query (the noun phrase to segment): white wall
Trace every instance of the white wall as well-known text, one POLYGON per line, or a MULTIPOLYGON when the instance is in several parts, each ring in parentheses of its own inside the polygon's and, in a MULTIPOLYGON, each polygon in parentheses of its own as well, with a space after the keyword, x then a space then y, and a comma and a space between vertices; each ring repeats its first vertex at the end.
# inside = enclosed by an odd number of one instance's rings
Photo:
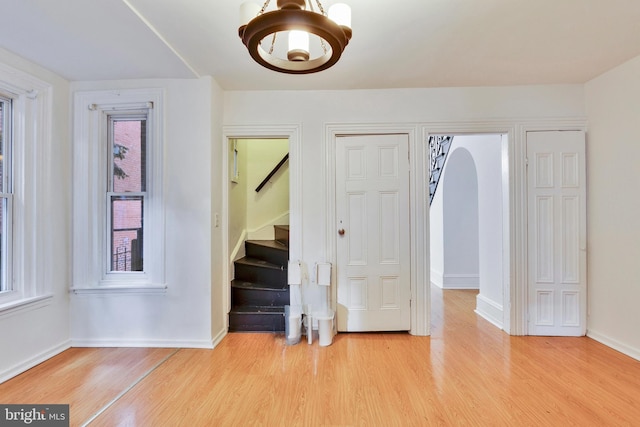
POLYGON ((479 256, 479 284, 480 292, 477 298, 476 312, 499 327, 503 326, 503 245, 503 220, 502 215, 503 209, 502 202, 503 198, 502 175, 502 135, 471 135, 457 137, 459 144, 469 150, 474 160, 478 175, 479 256))
MULTIPOLYGON (((242 243, 245 239, 269 240, 274 238, 274 232, 273 225, 277 224, 281 225, 288 224, 289 198, 289 163, 285 163, 263 188, 259 193, 254 190, 289 151, 289 141, 285 139, 250 139, 240 138, 235 141, 238 152, 238 164, 239 176, 236 182, 229 182, 229 236, 230 254, 232 259, 237 259, 244 256, 244 247, 242 243)), ((229 170, 232 170, 232 159, 230 158, 229 170)), ((230 143, 230 156, 234 153, 230 143)))
MULTIPOLYGON (((229 220, 228 224, 229 244, 232 259, 244 256, 244 245, 240 244, 246 239, 247 217, 247 181, 246 177, 247 165, 247 150, 248 140, 244 139, 235 140, 237 152, 237 167, 239 176, 236 182, 232 182, 229 178, 223 185, 229 185, 229 192, 228 199, 229 220)), ((233 175, 233 144, 229 144, 229 157, 230 161, 229 167, 230 175, 233 175)))
POLYGON ((444 255, 443 288, 448 289, 479 289, 479 253, 478 176, 474 160, 469 151, 455 142, 458 137, 454 137, 441 181, 443 202, 443 211, 442 218, 444 255))
POLYGON ((210 212, 213 217, 213 223, 210 242, 210 262, 209 266, 210 294, 210 335, 214 347, 226 335, 228 327, 227 305, 229 284, 227 277, 223 274, 226 254, 223 250, 224 234, 221 225, 222 221, 220 214, 223 210, 223 186, 228 184, 228 177, 224 177, 220 174, 215 172, 215 168, 221 168, 221 161, 223 157, 223 139, 222 134, 223 112, 223 92, 217 83, 211 78, 210 83, 209 133, 210 155, 208 162, 210 185, 205 191, 205 196, 208 190, 210 204, 210 212))
MULTIPOLYGON (((246 182, 247 210, 247 229, 251 231, 258 231, 267 226, 265 238, 273 239, 273 228, 269 226, 274 224, 277 219, 288 221, 289 201, 289 170, 288 163, 285 163, 263 188, 260 192, 255 192, 256 188, 289 151, 289 141, 285 139, 266 139, 262 140, 247 140, 246 182)), ((263 238, 258 233, 254 238, 263 238)), ((280 224, 288 224, 288 222, 280 222, 280 224)))
MULTIPOLYGON (((327 193, 325 172, 327 168, 325 126, 329 124, 427 124, 437 124, 439 128, 448 123, 464 122, 479 125, 494 120, 518 122, 522 120, 537 118, 572 118, 584 115, 584 95, 582 85, 559 85, 553 86, 376 90, 328 91, 242 91, 225 93, 224 125, 273 126, 279 124, 297 124, 301 125, 302 189, 302 246, 301 253, 292 253, 291 258, 301 260, 310 272, 315 262, 326 260, 327 255, 326 238, 327 223, 325 206, 327 193)), ((317 294, 313 294, 311 303, 316 303, 317 294)))
POLYGON ((194 80, 163 80, 84 82, 73 83, 72 89, 81 91, 151 87, 159 87, 165 89, 165 142, 164 177, 166 233, 166 260, 165 265, 167 293, 160 295, 118 294, 87 294, 71 295, 71 335, 74 345, 125 346, 211 347, 216 339, 224 333, 223 314, 223 285, 216 272, 221 270, 220 253, 222 234, 215 226, 215 213, 220 211, 221 177, 213 176, 213 171, 221 170, 221 92, 211 77, 194 80))
POLYGON ((444 223, 443 186, 441 186, 443 174, 441 178, 429 208, 429 220, 430 230, 429 234, 430 240, 430 280, 432 284, 442 289, 444 285, 444 223))
POLYGON ((588 335, 624 352, 640 360, 640 283, 640 199, 637 192, 640 186, 640 56, 586 83, 585 89, 588 120, 587 149, 587 182, 588 288, 589 313, 588 318, 588 335))
POLYGON ((0 313, 0 382, 27 369, 61 351, 69 347, 68 286, 70 279, 70 265, 71 253, 70 242, 71 194, 71 147, 69 131, 69 83, 60 77, 7 52, 0 49, 0 62, 27 73, 51 85, 52 91, 51 146, 46 148, 46 154, 39 150, 34 154, 42 156, 43 169, 49 172, 41 181, 43 196, 39 199, 44 202, 41 212, 46 212, 47 236, 38 236, 38 252, 43 254, 46 281, 46 286, 53 295, 53 299, 47 303, 16 311, 0 313))

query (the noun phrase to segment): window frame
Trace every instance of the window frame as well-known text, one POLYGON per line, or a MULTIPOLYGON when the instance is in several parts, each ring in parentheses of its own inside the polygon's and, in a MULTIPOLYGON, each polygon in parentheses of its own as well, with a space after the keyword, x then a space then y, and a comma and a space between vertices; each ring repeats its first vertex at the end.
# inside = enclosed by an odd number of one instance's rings
POLYGON ((0 103, 4 103, 9 105, 9 109, 3 108, 2 113, 2 130, 0 131, 3 137, 0 143, 2 168, 2 172, 0 198, 0 210, 3 210, 2 217, 2 222, 0 225, 0 236, 5 235, 4 239, 0 238, 0 295, 6 292, 10 292, 14 290, 15 284, 13 281, 13 213, 13 166, 12 162, 13 138, 12 130, 13 126, 13 98, 1 92, 0 93, 0 103), (6 203, 4 207, 2 205, 6 203))
POLYGON ((9 215, 7 226, 11 228, 9 237, 7 241, 6 278, 8 285, 6 290, 0 292, 0 316, 4 317, 18 311, 47 305, 53 300, 52 285, 45 276, 48 269, 48 258, 45 251, 51 246, 51 236, 46 231, 51 224, 47 221, 47 205, 50 201, 47 190, 48 176, 53 166, 47 162, 53 152, 51 119, 52 111, 51 99, 52 95, 51 85, 25 72, 4 64, 0 64, 0 94, 11 101, 10 133, 11 139, 9 146, 8 161, 11 178, 11 195, 8 201, 7 211, 9 215))
POLYGON ((78 294, 85 293, 119 292, 124 293, 161 293, 166 290, 164 266, 165 252, 164 238, 163 165, 163 89, 146 89, 142 90, 101 91, 75 92, 74 97, 74 178, 73 238, 73 278, 72 291, 78 294), (124 272, 111 271, 109 196, 109 162, 113 161, 109 149, 109 117, 140 113, 146 112, 146 192, 144 203, 144 237, 143 241, 144 271, 124 272))
POLYGON ((107 140, 106 144, 107 156, 107 174, 105 200, 106 213, 105 242, 107 246, 106 251, 107 256, 104 261, 106 262, 104 276, 103 280, 123 280, 127 276, 131 277, 140 276, 144 281, 144 260, 143 262, 143 271, 121 271, 113 270, 113 248, 112 235, 113 231, 112 226, 113 198, 121 197, 130 198, 139 197, 142 201, 142 223, 143 247, 142 254, 146 253, 146 239, 144 239, 146 224, 148 218, 146 206, 148 202, 148 193, 147 189, 148 181, 148 177, 145 172, 144 187, 145 191, 131 192, 118 192, 114 191, 114 184, 113 169, 114 161, 111 155, 113 151, 115 135, 113 133, 114 122, 118 120, 133 120, 142 119, 146 121, 145 140, 145 169, 149 167, 149 161, 150 155, 153 151, 153 134, 147 130, 152 122, 149 116, 149 109, 143 110, 135 109, 106 114, 107 125, 107 140))

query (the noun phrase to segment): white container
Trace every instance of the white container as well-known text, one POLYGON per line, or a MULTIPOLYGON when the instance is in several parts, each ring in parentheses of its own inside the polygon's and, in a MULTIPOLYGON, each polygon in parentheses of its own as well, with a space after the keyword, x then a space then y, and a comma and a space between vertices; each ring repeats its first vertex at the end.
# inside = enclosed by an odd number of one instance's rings
POLYGON ((289 305, 285 305, 285 341, 287 345, 294 345, 299 343, 301 338, 301 314, 291 309, 289 305))
POLYGON ((299 343, 301 339, 301 325, 302 323, 300 314, 291 314, 289 318, 289 329, 287 339, 288 343, 291 345, 299 343))
POLYGON ((334 313, 331 309, 326 312, 316 313, 312 316, 318 321, 319 343, 320 346, 327 346, 331 345, 333 337, 333 325, 334 313))

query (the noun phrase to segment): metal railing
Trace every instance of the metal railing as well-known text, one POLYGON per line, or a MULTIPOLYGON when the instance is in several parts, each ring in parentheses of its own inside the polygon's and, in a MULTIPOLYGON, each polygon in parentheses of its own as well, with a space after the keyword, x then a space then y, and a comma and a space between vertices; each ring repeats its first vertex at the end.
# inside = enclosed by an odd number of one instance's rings
POLYGON ((254 191, 259 192, 266 184, 277 172, 284 164, 288 159, 289 157, 289 153, 287 153, 282 159, 265 178, 254 191))
POLYGON ((429 189, 429 202, 431 203, 435 194, 440 178, 453 138, 453 136, 444 136, 441 135, 437 136, 430 136, 428 141, 429 145, 429 177, 428 181, 429 189))
POLYGON ((143 228, 123 228, 121 229, 114 229, 112 233, 112 250, 111 271, 143 271, 143 265, 142 236, 143 228), (136 238, 134 238, 129 241, 119 242, 124 243, 116 246, 115 239, 116 233, 131 232, 135 231, 136 238))

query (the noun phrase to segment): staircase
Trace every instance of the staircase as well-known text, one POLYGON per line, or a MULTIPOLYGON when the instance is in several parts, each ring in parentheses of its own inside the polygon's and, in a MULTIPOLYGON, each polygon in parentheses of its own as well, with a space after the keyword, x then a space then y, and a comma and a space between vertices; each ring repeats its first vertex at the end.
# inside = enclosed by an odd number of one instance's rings
POLYGON ((289 304, 289 289, 287 281, 287 269, 289 254, 289 225, 275 227, 275 240, 246 240, 245 245, 246 256, 234 262, 235 270, 235 277, 231 284, 231 302, 232 308, 229 314, 229 332, 247 331, 262 332, 283 332, 285 327, 284 320, 284 306, 289 304))
POLYGON ((453 140, 453 136, 429 136, 429 162, 430 166, 429 175, 429 182, 430 204, 433 200, 446 159, 453 140))

